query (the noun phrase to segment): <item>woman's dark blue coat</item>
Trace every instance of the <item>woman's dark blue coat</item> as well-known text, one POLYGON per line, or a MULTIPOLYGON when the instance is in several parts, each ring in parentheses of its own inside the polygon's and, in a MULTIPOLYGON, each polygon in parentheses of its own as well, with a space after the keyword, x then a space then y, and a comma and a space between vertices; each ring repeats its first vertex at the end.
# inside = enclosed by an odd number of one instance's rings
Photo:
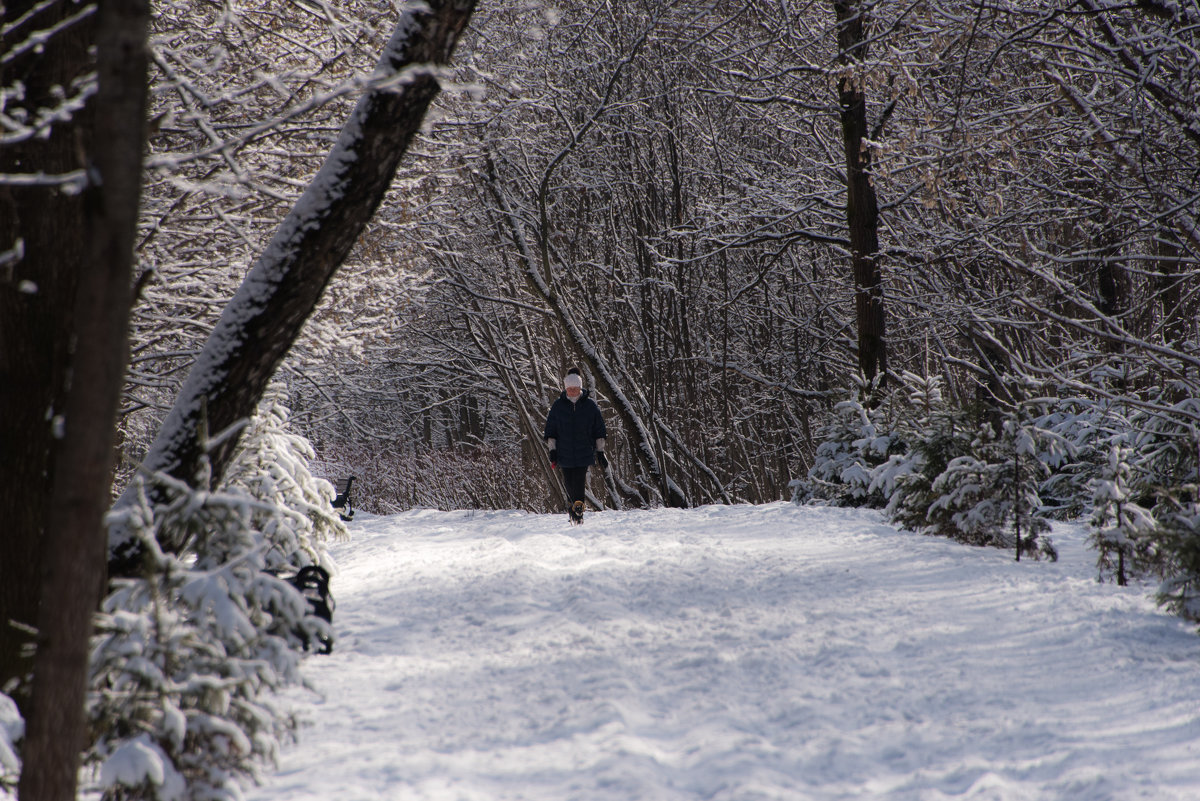
POLYGON ((589 391, 584 389, 577 402, 570 402, 564 390, 551 407, 546 421, 544 437, 556 439, 557 463, 561 468, 584 467, 594 464, 595 439, 606 438, 606 427, 599 408, 591 398, 589 391))

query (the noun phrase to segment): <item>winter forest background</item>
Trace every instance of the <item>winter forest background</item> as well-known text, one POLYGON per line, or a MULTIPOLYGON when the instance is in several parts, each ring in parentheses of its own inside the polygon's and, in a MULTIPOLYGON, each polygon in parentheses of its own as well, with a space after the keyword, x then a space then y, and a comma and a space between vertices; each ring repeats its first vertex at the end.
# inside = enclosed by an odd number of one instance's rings
MULTIPOLYGON (((96 412, 116 474, 99 469, 115 529, 99 633, 89 649, 87 765, 102 766, 124 747, 152 753, 180 777, 170 792, 146 775, 140 791, 108 773, 110 797, 221 797, 289 724, 265 700, 268 687, 294 678, 300 632, 322 633, 282 574, 322 560, 323 543, 342 532, 320 478, 356 476, 355 505, 382 514, 418 507, 559 510, 562 497, 539 434, 566 367, 579 364, 609 420, 612 477, 590 479, 598 508, 778 501, 874 506, 908 529, 1052 559, 1047 519, 1090 519, 1101 579, 1156 576, 1167 608, 1200 619, 1200 261, 1200 4, 1165 0, 1048 2, 787 1, 428 3, 429 12, 398 2, 156 3, 149 9, 144 81, 135 73, 139 1, 110 3, 116 22, 84 3, 6 2, 0 21, 0 375, 5 533, 0 552, 0 612, 22 624, 0 632, 0 688, 27 712, 42 569, 64 548, 54 526, 66 468, 91 463, 55 450, 75 440, 67 399, 83 383, 91 310, 121 309, 90 285, 100 254, 133 252, 118 285, 132 288, 128 316, 106 324, 128 334, 128 372, 111 369, 113 419, 96 412), (294 346, 273 326, 253 327, 222 387, 263 385, 245 353, 280 348, 268 392, 242 392, 260 411, 248 427, 225 433, 215 393, 188 410, 198 454, 136 478, 218 322, 256 263, 268 262, 329 156, 344 148, 365 98, 416 91, 429 72, 410 65, 445 60, 436 102, 418 111, 394 181, 344 259, 332 257, 319 307, 285 315, 304 331, 294 346), (111 203, 97 216, 94 191, 125 193, 129 236, 95 249, 121 222, 111 203), (129 183, 91 181, 92 152, 128 165, 129 183), (437 58, 404 52, 405 37, 443 38, 437 58), (453 30, 405 28, 424 13, 453 30)), ((0 736, 0 782, 16 783, 17 755, 0 736)), ((361 150, 339 163, 371 171, 380 160, 361 150)), ((81 579, 101 594, 104 558, 81 579)))

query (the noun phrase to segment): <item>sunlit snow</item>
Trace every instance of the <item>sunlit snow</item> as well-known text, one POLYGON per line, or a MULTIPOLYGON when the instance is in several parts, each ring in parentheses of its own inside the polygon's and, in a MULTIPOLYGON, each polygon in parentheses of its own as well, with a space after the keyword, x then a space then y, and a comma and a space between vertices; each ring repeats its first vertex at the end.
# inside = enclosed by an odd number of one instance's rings
POLYGON ((286 748, 277 772, 246 794, 250 801, 421 799, 536 800, 810 799, 1177 800, 1200 798, 1200 640, 1187 623, 1156 610, 1146 586, 1098 585, 1082 527, 1056 526, 1059 563, 1015 562, 1011 554, 896 531, 873 512, 778 505, 593 513, 582 527, 569 527, 563 515, 421 511, 355 520, 352 541, 335 545, 338 643, 332 656, 309 658, 304 669, 321 697, 298 693, 295 700, 313 704, 299 742, 286 748))

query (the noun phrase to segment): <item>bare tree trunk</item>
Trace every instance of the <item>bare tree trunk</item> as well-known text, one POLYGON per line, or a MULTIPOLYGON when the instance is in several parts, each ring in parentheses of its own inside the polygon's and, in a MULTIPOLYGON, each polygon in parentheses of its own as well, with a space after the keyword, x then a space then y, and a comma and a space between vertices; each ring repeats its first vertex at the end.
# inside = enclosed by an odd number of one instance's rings
MULTIPOLYGON (((878 261, 878 203, 871 179, 871 159, 868 145, 865 95, 851 77, 843 77, 839 82, 839 98, 846 164, 847 214, 855 292, 858 330, 858 359, 861 373, 869 383, 879 377, 881 387, 886 378, 887 362, 881 270, 878 261)), ((852 0, 834 0, 838 24, 839 59, 845 63, 859 62, 866 53, 867 41, 864 29, 865 12, 852 0)))
POLYGON ((132 293, 133 242, 138 217, 147 90, 146 35, 150 13, 148 0, 108 0, 98 8, 96 39, 98 89, 89 121, 94 131, 109 134, 92 136, 92 156, 88 161, 89 183, 82 196, 88 259, 75 264, 79 281, 75 302, 75 342, 53 483, 52 502, 44 540, 37 648, 19 788, 20 801, 70 801, 75 798, 80 757, 86 741, 86 693, 92 619, 106 582, 106 539, 101 519, 110 502, 117 411, 128 357, 128 330, 132 293))
POLYGON ((50 117, 62 107, 61 87, 77 86, 96 65, 88 53, 95 31, 89 18, 66 26, 63 21, 78 10, 60 3, 32 15, 36 0, 0 3, 0 51, 7 57, 0 65, 0 76, 7 87, 20 75, 24 96, 6 98, 6 118, 30 120, 29 132, 5 131, 7 141, 0 149, 0 454, 4 478, 0 482, 0 517, 6 530, 0 538, 0 688, 19 680, 12 694, 26 716, 33 635, 37 625, 44 544, 55 463, 55 419, 63 414, 74 332, 74 306, 83 254, 83 202, 78 192, 63 191, 83 178, 81 154, 88 149, 91 127, 85 123, 91 107, 82 108, 67 119, 34 131, 34 121, 50 117), (15 45, 63 25, 37 48, 16 49, 15 45))
MULTIPOLYGON (((473 11, 475 0, 432 0, 424 4, 407 4, 373 77, 376 83, 359 102, 322 168, 284 221, 224 311, 143 462, 145 472, 162 472, 193 484, 207 453, 213 481, 219 479, 237 445, 238 435, 224 437, 209 449, 197 434, 206 419, 207 429, 217 436, 249 418, 272 376, 290 349, 327 286, 385 196, 403 155, 419 130, 428 107, 440 90, 432 65, 446 64, 473 11)), ((110 539, 114 570, 130 570, 138 549, 116 530, 110 539)), ((164 541, 163 548, 176 551, 181 543, 164 541)))
POLYGON ((1187 333, 1183 289, 1183 280, 1179 264, 1182 254, 1182 249, 1178 241, 1170 230, 1163 228, 1158 233, 1158 274, 1155 288, 1161 307, 1160 313, 1163 320, 1163 339, 1170 347, 1180 348, 1187 333))

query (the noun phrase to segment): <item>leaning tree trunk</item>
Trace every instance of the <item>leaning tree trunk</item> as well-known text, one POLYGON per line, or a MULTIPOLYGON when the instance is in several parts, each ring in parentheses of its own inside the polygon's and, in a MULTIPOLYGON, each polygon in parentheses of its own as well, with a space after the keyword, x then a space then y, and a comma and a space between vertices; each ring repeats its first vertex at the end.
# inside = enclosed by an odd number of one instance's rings
MULTIPOLYGON (((236 447, 237 433, 206 443, 199 434, 203 429, 220 435, 247 420, 329 283, 385 196, 402 157, 419 130, 428 107, 440 90, 433 65, 446 64, 473 11, 475 0, 432 0, 407 5, 372 77, 372 86, 356 107, 316 177, 296 203, 223 312, 142 464, 144 473, 162 472, 194 485, 206 455, 213 482, 220 478, 236 447)), ((109 537, 113 570, 132 570, 138 549, 124 531, 114 530, 109 537)), ((178 550, 180 542, 162 542, 166 550, 178 550)), ((118 504, 133 500, 128 490, 118 504)))
MULTIPOLYGON (((839 82, 839 99, 846 167, 847 200, 846 209, 855 290, 859 367, 869 386, 878 377, 880 387, 886 379, 887 370, 884 309, 881 271, 878 259, 878 204, 871 178, 871 157, 868 145, 865 95, 852 76, 843 76, 839 82)), ((838 26, 839 60, 846 65, 862 61, 868 47, 863 23, 867 13, 852 0, 836 0, 834 4, 838 26)))
POLYGON ((76 795, 80 758, 86 743, 86 691, 93 616, 106 582, 106 538, 102 518, 110 502, 117 413, 128 355, 128 333, 132 294, 133 245, 139 209, 147 91, 146 35, 150 16, 149 0, 108 0, 99 7, 95 26, 97 90, 84 123, 97 132, 123 132, 119 135, 93 135, 86 163, 88 181, 83 193, 85 259, 74 265, 79 282, 75 300, 74 342, 52 485, 52 502, 44 537, 37 646, 18 791, 20 801, 71 801, 76 795))

